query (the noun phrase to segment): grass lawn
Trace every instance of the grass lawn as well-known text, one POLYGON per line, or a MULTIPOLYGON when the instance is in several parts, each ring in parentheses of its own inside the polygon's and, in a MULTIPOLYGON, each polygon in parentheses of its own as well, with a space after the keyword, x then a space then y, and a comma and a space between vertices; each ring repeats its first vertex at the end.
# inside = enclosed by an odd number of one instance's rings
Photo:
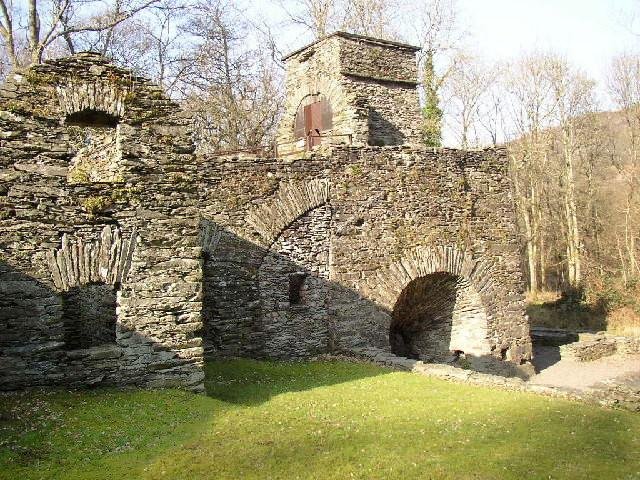
POLYGON ((395 479, 492 479, 501 478, 640 479, 640 414, 608 410, 572 402, 456 384, 362 364, 335 362, 303 363, 280 363, 245 361, 211 363, 207 368, 207 396, 173 390, 151 391, 100 390, 81 392, 32 393, 0 397, 0 479, 235 479, 395 479))

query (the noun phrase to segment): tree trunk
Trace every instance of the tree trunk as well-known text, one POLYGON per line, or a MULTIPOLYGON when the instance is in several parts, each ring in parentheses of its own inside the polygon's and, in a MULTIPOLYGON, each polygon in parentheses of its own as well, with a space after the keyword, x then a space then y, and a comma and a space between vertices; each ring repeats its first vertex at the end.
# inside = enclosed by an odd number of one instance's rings
POLYGON ((568 126, 564 133, 565 180, 565 214, 567 237, 567 249, 568 281, 569 285, 574 288, 578 287, 581 281, 580 235, 579 233, 575 195, 575 175, 574 170, 573 147, 574 142, 572 128, 568 126))

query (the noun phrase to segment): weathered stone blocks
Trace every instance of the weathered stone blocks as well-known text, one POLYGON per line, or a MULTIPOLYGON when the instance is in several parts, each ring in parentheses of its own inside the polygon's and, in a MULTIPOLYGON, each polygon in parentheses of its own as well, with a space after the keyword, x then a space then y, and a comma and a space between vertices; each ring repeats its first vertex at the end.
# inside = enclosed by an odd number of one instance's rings
POLYGON ((498 366, 525 366, 532 356, 504 150, 499 149, 471 152, 426 149, 413 144, 416 108, 414 48, 360 37, 337 35, 318 45, 315 61, 307 50, 294 54, 295 61, 323 63, 338 80, 334 125, 348 125, 361 139, 360 146, 335 145, 297 159, 195 156, 187 118, 157 87, 91 53, 45 63, 11 77, 0 89, 0 251, 0 390, 40 385, 111 385, 176 386, 202 391, 204 355, 296 358, 373 348, 391 354, 394 322, 412 327, 411 353, 426 359, 439 359, 451 353, 498 366), (116 127, 114 148, 85 150, 80 163, 92 174, 70 176, 79 150, 70 135, 69 122, 75 127, 97 130, 116 127), (393 146, 366 146, 377 134, 393 146), (394 140, 385 122, 402 135, 394 140), (412 281, 423 285, 410 296, 412 281), (386 78, 374 75, 385 68, 386 78), (320 53, 326 47, 340 52, 320 53))
POLYGON ((45 385, 133 384, 142 385, 177 385, 202 390, 201 281, 198 222, 181 192, 166 175, 170 171, 189 171, 193 161, 191 141, 184 120, 177 116, 178 108, 153 84, 111 64, 96 54, 79 54, 69 58, 48 62, 11 75, 0 89, 0 198, 4 213, 0 218, 0 290, 0 389, 45 385))

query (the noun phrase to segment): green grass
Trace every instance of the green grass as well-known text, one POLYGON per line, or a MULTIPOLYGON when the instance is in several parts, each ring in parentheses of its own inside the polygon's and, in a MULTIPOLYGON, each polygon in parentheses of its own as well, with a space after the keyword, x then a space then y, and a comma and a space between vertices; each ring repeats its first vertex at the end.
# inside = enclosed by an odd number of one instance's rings
POLYGON ((640 415, 532 395, 467 386, 366 365, 337 362, 303 363, 277 363, 246 361, 217 362, 208 366, 207 397, 174 390, 150 391, 99 390, 83 392, 32 393, 0 397, 0 479, 235 479, 432 479, 560 478, 579 479, 640 479, 640 415))

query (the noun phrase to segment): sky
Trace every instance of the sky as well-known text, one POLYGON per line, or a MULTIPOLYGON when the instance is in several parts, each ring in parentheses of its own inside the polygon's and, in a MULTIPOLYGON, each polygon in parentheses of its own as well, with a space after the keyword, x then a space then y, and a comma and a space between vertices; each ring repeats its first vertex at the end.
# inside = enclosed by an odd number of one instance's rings
POLYGON ((632 22, 632 12, 640 12, 640 1, 636 0, 458 0, 463 19, 470 33, 469 43, 476 52, 487 59, 506 59, 517 57, 520 52, 537 49, 550 50, 564 54, 573 63, 583 69, 591 76, 601 81, 613 56, 624 51, 631 51, 640 48, 640 27, 639 22, 632 22))
MULTIPOLYGON (((457 0, 462 28, 468 31, 466 42, 476 54, 488 60, 507 60, 517 57, 519 53, 536 49, 551 50, 562 53, 592 76, 600 79, 614 54, 640 47, 640 20, 635 22, 637 29, 632 26, 630 13, 636 11, 640 18, 640 0, 457 0), (631 28, 636 31, 637 35, 632 34, 631 28)), ((282 15, 270 0, 259 0, 253 4, 260 16, 269 17, 273 20, 282 19, 282 15)), ((301 47, 308 39, 290 30, 282 42, 284 52, 301 47)))

